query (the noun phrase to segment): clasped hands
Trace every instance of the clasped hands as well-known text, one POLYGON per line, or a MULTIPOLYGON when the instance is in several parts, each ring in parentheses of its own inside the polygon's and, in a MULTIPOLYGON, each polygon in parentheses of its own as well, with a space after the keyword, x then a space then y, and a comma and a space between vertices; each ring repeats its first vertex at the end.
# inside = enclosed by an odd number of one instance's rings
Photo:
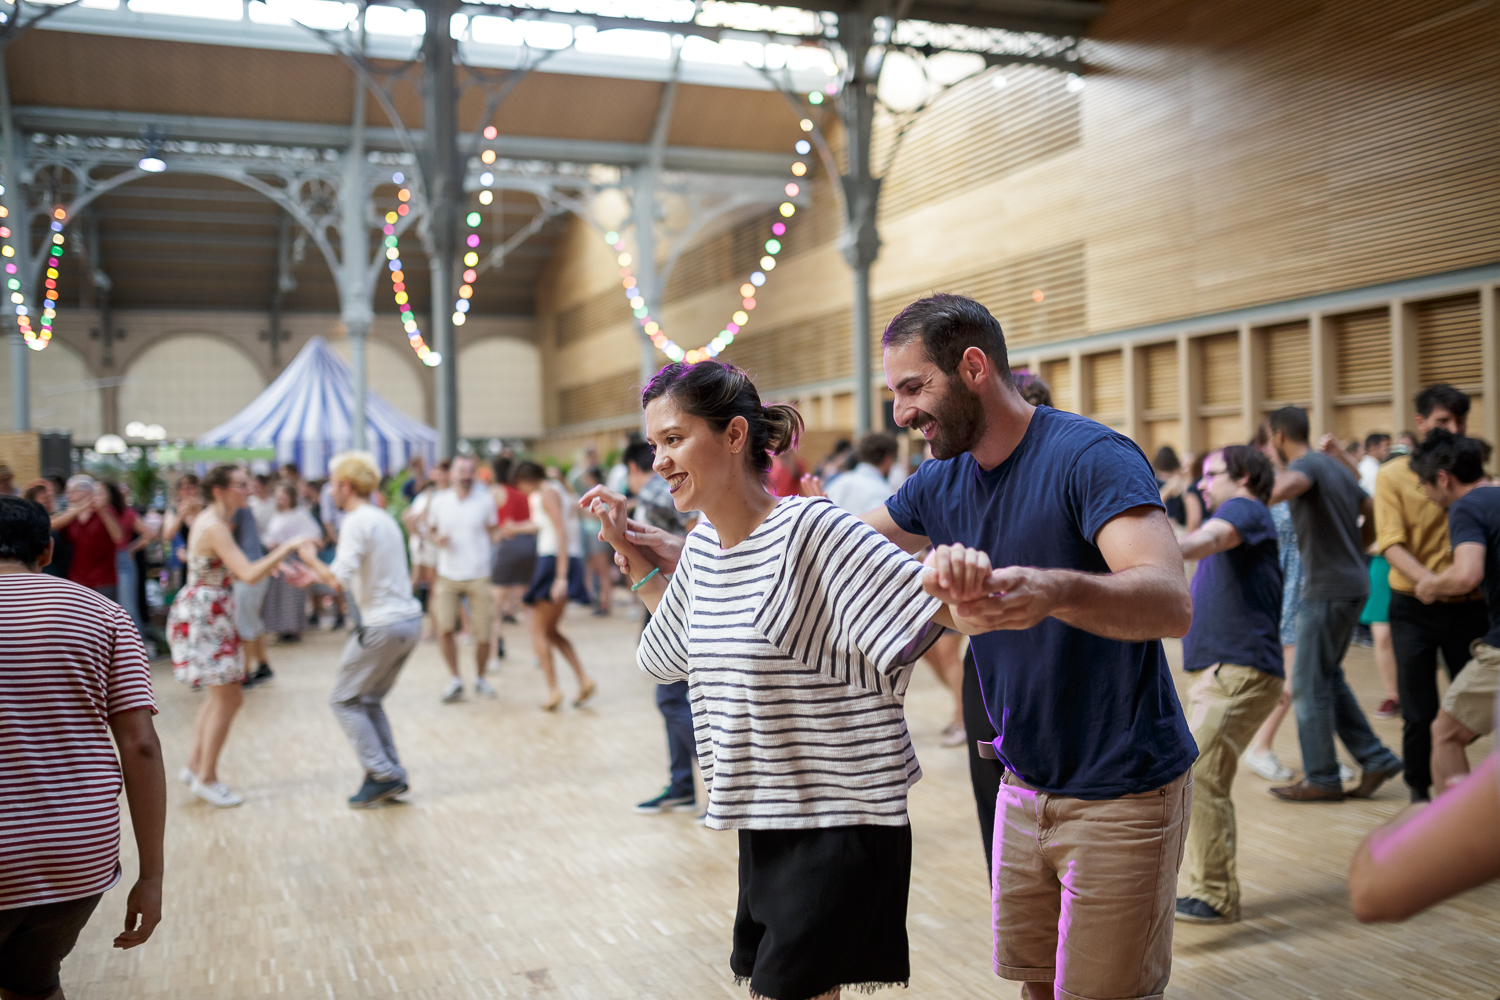
POLYGON ((925 592, 951 607, 954 620, 967 635, 996 630, 1017 630, 1031 628, 1050 615, 1057 605, 1055 590, 1047 570, 1014 566, 992 569, 987 553, 960 545, 937 545, 924 560, 923 588, 925 592))

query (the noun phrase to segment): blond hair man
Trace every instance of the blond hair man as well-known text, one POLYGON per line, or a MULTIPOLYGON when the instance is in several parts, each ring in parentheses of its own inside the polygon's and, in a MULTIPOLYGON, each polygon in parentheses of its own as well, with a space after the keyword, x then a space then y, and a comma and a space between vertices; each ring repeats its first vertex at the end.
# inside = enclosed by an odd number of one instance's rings
POLYGON ((371 807, 408 791, 407 774, 401 765, 382 703, 419 640, 422 609, 412 594, 403 536, 394 519, 368 499, 379 483, 380 472, 371 454, 351 451, 334 457, 330 470, 331 496, 344 513, 334 561, 325 567, 317 558, 316 544, 308 543, 301 553, 309 573, 347 597, 355 626, 344 648, 330 703, 365 772, 364 785, 348 801, 352 808, 371 807))

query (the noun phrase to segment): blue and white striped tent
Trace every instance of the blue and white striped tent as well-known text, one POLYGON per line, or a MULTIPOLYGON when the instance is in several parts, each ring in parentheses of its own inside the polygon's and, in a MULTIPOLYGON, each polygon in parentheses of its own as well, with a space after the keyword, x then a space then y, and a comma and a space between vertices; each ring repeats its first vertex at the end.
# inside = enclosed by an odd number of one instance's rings
MULTIPOLYGON (((237 415, 196 439, 198 447, 275 447, 278 464, 296 464, 306 478, 324 477, 331 457, 352 448, 353 390, 351 372, 320 335, 309 341, 276 380, 237 415)), ((414 455, 422 455, 430 466, 436 459, 438 432, 405 415, 371 391, 366 392, 366 441, 383 472, 395 473, 414 455)))

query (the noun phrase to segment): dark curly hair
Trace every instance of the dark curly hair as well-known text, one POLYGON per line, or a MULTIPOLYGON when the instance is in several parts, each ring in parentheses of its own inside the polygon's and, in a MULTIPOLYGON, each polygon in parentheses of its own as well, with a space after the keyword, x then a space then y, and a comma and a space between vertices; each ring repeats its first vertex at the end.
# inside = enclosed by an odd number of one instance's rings
POLYGON ((763 475, 770 469, 771 456, 793 450, 803 429, 803 420, 794 406, 779 403, 764 405, 750 376, 735 366, 713 360, 705 360, 692 365, 680 362, 665 365, 644 387, 641 399, 643 409, 654 399, 668 397, 685 412, 703 419, 718 433, 722 433, 736 416, 745 418, 749 429, 749 458, 755 470, 763 475))

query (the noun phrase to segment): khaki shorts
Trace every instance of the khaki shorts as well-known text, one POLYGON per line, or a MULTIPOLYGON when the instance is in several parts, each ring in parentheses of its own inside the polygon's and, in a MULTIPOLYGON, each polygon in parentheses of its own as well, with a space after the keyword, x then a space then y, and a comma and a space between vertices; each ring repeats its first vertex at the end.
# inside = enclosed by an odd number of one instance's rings
POLYGON ((1152 1000, 1162 997, 1171 971, 1176 887, 1191 813, 1192 778, 1190 770, 1159 789, 1109 800, 1086 800, 1036 791, 1007 771, 998 794, 993 850, 994 965, 996 974, 1008 980, 1055 983, 1057 998, 1152 1000))
POLYGON ((1440 707, 1474 733, 1484 735, 1494 731, 1497 692, 1500 692, 1500 650, 1480 640, 1476 640, 1469 646, 1472 658, 1450 685, 1440 707))
POLYGON ((461 597, 467 596, 469 601, 471 630, 476 643, 486 643, 490 640, 493 597, 490 580, 486 577, 460 581, 438 576, 431 597, 432 614, 439 634, 449 634, 459 629, 459 603, 461 597))

